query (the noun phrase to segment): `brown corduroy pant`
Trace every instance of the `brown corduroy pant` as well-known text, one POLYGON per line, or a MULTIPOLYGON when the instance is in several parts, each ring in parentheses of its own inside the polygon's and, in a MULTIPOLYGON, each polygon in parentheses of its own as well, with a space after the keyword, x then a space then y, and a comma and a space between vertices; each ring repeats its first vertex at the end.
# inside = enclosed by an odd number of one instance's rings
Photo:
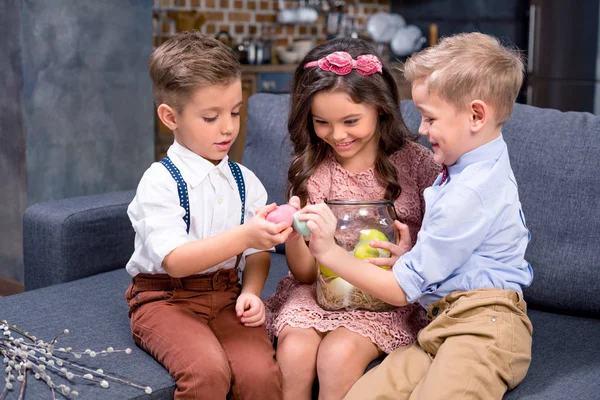
POLYGON ((235 304, 241 289, 236 268, 211 274, 182 278, 172 278, 167 275, 140 274, 134 277, 126 293, 133 337, 137 344, 151 355, 166 368, 176 381, 175 399, 226 399, 228 395, 236 399, 282 399, 281 373, 274 357, 275 353, 264 326, 252 328, 244 326, 236 315, 235 304))

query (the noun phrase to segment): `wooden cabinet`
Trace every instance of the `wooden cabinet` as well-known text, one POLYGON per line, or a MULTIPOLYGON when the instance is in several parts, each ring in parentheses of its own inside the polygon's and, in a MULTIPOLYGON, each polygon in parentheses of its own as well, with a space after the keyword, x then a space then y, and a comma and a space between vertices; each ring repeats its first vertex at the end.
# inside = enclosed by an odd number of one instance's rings
POLYGON ((22 283, 9 278, 0 277, 0 296, 7 296, 24 292, 24 286, 22 283))
POLYGON ((256 76, 252 74, 244 74, 242 78, 242 88, 243 104, 240 113, 240 128, 238 136, 236 140, 230 149, 228 154, 232 161, 241 162, 242 155, 245 144, 246 132, 246 124, 248 117, 248 100, 256 91, 256 76))

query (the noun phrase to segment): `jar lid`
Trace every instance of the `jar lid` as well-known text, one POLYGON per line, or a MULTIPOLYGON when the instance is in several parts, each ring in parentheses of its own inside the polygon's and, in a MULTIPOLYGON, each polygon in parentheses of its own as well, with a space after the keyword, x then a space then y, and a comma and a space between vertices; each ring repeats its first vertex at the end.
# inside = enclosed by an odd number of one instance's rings
POLYGON ((394 205, 393 201, 384 199, 378 200, 371 200, 349 199, 334 199, 330 200, 326 199, 325 198, 324 203, 331 206, 382 206, 390 208, 392 212, 392 218, 396 220, 398 219, 397 213, 394 205))
POLYGON ((331 200, 325 199, 324 202, 329 205, 362 205, 377 206, 382 205, 389 206, 393 206, 393 202, 390 200, 381 199, 383 200, 371 200, 349 199, 333 199, 331 200))

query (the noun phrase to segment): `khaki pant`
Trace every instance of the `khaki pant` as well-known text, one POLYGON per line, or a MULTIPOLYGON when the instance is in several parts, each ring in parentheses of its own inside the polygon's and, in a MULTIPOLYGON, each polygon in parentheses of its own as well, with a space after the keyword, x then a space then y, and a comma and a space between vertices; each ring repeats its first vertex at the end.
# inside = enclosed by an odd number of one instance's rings
POLYGON ((363 376, 353 387, 344 399, 350 400, 383 399, 437 400, 474 399, 490 400, 502 398, 505 392, 517 386, 525 377, 531 360, 532 326, 526 314, 526 304, 521 295, 513 291, 493 289, 455 292, 431 305, 428 310, 429 325, 420 332, 416 343, 395 351, 385 358, 383 362, 363 376))
POLYGON ((214 274, 177 279, 164 275, 151 275, 141 274, 135 277, 126 294, 134 339, 139 346, 145 350, 166 368, 176 381, 175 399, 226 399, 228 395, 236 399, 282 399, 281 373, 274 357, 275 353, 264 326, 253 328, 243 326, 235 312, 235 302, 241 290, 236 269, 221 271, 214 274))

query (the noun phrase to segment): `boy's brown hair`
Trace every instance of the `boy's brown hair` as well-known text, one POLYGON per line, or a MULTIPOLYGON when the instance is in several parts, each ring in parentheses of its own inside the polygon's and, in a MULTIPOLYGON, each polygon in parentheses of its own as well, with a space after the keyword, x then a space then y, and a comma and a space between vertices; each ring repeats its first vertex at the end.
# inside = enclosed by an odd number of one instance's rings
POLYGON ((426 49, 409 58, 403 68, 405 78, 411 83, 420 80, 424 80, 430 92, 434 92, 460 110, 464 110, 472 100, 480 99, 494 107, 496 121, 500 126, 509 118, 516 98, 523 82, 524 66, 521 54, 517 50, 506 47, 497 39, 489 35, 476 32, 459 34, 444 38, 435 46, 426 49))
POLYGON ((149 71, 153 86, 153 95, 156 107, 164 103, 181 112, 195 89, 212 85, 228 85, 241 78, 241 70, 240 65, 232 50, 218 40, 203 35, 196 31, 185 31, 174 35, 154 50, 148 61, 149 71))

